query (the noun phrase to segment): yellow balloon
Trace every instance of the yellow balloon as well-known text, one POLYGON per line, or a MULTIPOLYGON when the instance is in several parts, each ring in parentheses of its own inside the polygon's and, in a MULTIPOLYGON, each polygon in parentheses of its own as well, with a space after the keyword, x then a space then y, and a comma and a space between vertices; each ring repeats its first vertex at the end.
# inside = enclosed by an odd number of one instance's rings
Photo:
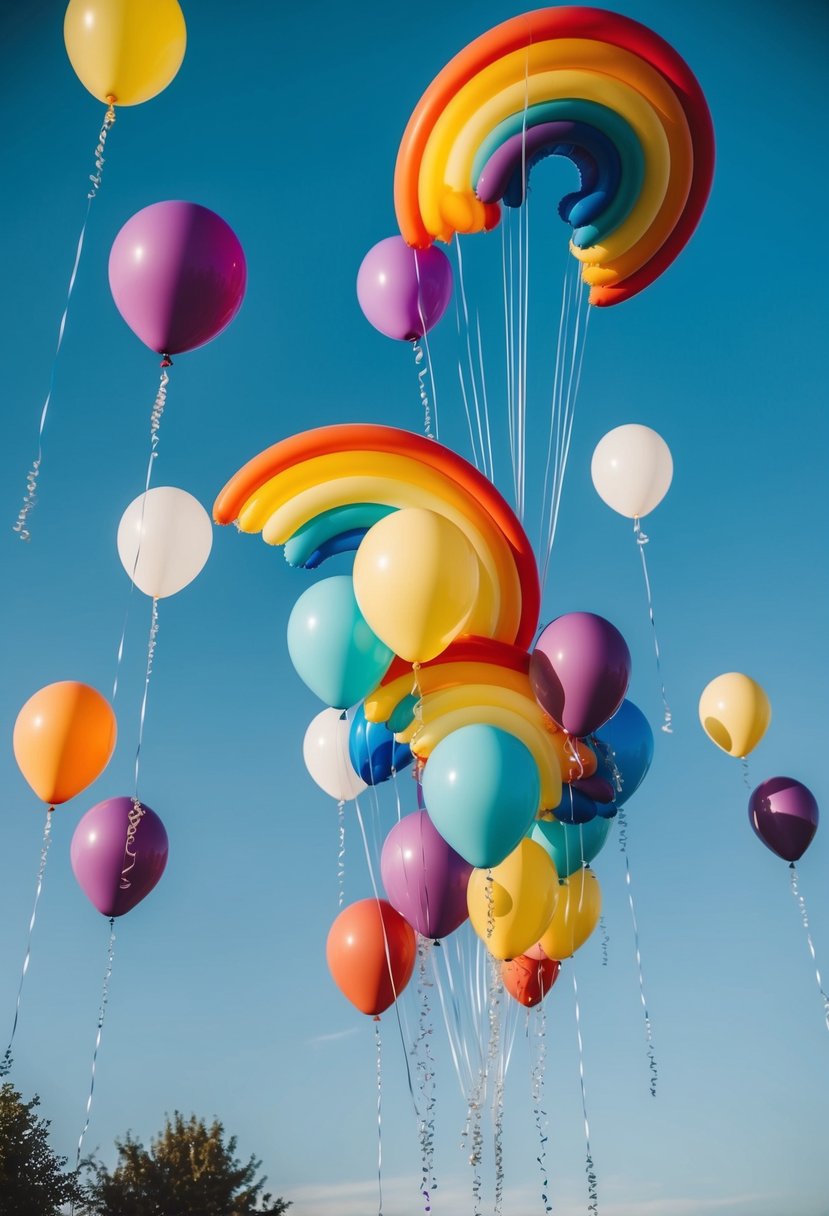
POLYGON ((548 958, 560 960, 570 957, 590 937, 597 925, 601 914, 602 899, 600 886, 593 871, 586 867, 564 880, 560 888, 560 897, 553 917, 538 943, 548 958))
POLYGON ((64 37, 68 56, 74 70, 85 87, 101 101, 127 106, 141 103, 155 96, 168 86, 181 67, 186 45, 186 29, 183 13, 177 0, 70 0, 64 19, 64 37))
POLYGON ((444 516, 423 508, 404 508, 385 517, 367 531, 356 553, 353 570, 354 591, 360 608, 373 632, 400 657, 410 662, 425 662, 441 653, 463 630, 475 606, 479 589, 479 566, 474 550, 462 531, 444 516))
POLYGON ((750 677, 741 673, 733 672, 720 675, 710 682, 703 691, 699 704, 699 717, 704 731, 715 744, 730 755, 741 758, 747 756, 757 745, 765 734, 771 719, 771 707, 768 697, 762 687, 750 677))
POLYGON ((489 870, 475 869, 469 879, 467 899, 471 923, 475 931, 496 959, 516 958, 537 942, 554 914, 560 891, 555 866, 543 848, 532 840, 524 839, 503 862, 489 870))

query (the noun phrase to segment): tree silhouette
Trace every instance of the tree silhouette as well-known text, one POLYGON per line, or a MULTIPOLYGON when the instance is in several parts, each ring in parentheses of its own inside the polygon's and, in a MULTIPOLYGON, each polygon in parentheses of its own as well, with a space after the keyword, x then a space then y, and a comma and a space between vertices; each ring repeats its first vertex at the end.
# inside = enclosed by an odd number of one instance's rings
POLYGON ((82 1200, 83 1192, 74 1173, 66 1173, 66 1158, 55 1155, 48 1142, 49 1122, 34 1114, 40 1101, 37 1095, 26 1103, 11 1082, 5 1082, 0 1090, 0 1211, 5 1216, 58 1216, 63 1205, 82 1200))

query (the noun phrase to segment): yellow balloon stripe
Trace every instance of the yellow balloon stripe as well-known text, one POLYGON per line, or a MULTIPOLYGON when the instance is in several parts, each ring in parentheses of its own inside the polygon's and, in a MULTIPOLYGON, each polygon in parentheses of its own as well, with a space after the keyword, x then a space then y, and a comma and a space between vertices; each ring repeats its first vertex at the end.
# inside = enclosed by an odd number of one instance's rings
MULTIPOLYGON (((480 662, 452 662, 420 667, 418 681, 422 696, 458 685, 483 684, 495 685, 533 696, 527 675, 513 669, 480 662)), ((372 722, 386 722, 400 702, 413 692, 413 677, 409 672, 386 684, 379 686, 364 702, 365 717, 372 722)))

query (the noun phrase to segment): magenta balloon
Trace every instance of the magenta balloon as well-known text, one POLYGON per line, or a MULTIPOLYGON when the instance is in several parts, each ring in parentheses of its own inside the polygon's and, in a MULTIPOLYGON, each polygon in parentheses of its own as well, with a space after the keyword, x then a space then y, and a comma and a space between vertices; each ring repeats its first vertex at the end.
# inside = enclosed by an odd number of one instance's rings
POLYGON ((220 216, 201 205, 180 201, 164 201, 149 206, 134 214, 120 230, 113 244, 109 261, 109 283, 117 308, 130 328, 146 345, 159 354, 176 354, 202 346, 223 330, 239 311, 245 292, 247 272, 244 253, 236 234, 220 216))
POLYGON ((81 819, 73 835, 70 852, 72 868, 79 885, 96 908, 107 917, 121 916, 132 909, 156 886, 166 868, 168 853, 168 837, 162 821, 151 809, 129 797, 116 797, 104 801, 91 808, 81 819))
POLYGON ((357 294, 362 311, 371 324, 382 333, 398 340, 411 341, 424 335, 441 319, 451 298, 453 283, 451 264, 445 254, 435 246, 415 251, 399 235, 381 240, 365 255, 357 276, 357 294))
POLYGON ((573 612, 555 619, 541 633, 531 657, 529 675, 535 695, 539 703, 555 722, 570 734, 584 736, 597 730, 614 714, 621 704, 629 683, 631 663, 630 652, 622 635, 609 621, 593 613, 573 612))
POLYGON ((788 862, 797 861, 809 846, 816 832, 819 821, 818 805, 811 791, 797 780, 786 777, 773 777, 759 785, 751 794, 748 808, 750 822, 756 834, 769 849, 788 862))
POLYGON ((437 831, 424 809, 403 817, 390 831, 383 846, 381 857, 381 874, 388 901, 420 935, 435 939, 447 936, 462 924, 468 917, 467 886, 472 867, 450 847, 437 831))

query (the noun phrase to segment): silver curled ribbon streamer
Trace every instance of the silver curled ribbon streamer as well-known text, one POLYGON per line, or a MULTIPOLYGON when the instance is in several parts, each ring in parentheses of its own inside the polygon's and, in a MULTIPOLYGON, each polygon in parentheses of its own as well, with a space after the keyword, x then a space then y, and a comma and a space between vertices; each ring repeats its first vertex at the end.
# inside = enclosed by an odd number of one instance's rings
POLYGON ((67 291, 64 308, 59 325, 58 338, 52 362, 48 391, 42 407, 39 425, 37 455, 28 473, 24 498, 16 520, 12 527, 22 541, 28 542, 32 537, 28 529, 28 519, 38 500, 37 496, 38 482, 43 456, 43 437, 51 399, 54 389, 57 364, 63 342, 71 299, 73 294, 90 215, 91 206, 101 186, 106 139, 116 119, 114 107, 110 101, 99 135, 95 153, 95 172, 88 177, 91 185, 87 195, 87 206, 79 236, 67 291))
POLYGON ((420 998, 418 1021, 418 1038, 412 1050, 421 1101, 418 1123, 421 1159, 421 1194, 424 1201, 424 1213, 431 1213, 432 1193, 437 1187, 434 1173, 435 1129, 435 1064, 430 1044, 433 1033, 429 990, 433 985, 427 974, 427 964, 432 945, 428 938, 418 937, 418 990, 420 998))
POLYGON ((602 966, 607 966, 609 959, 609 949, 610 937, 605 918, 602 914, 599 920, 599 924, 602 935, 601 945, 602 953, 602 966))
MULTIPOLYGON (((82 1147, 90 1123, 96 1076, 97 1064, 106 1010, 108 1004, 110 984, 114 960, 115 930, 115 917, 109 917, 110 930, 107 953, 107 959, 98 1014, 95 1044, 92 1057, 90 1086, 85 1111, 85 1121, 77 1144, 75 1171, 80 1168, 82 1147)), ((74 1200, 70 1209, 70 1216, 74 1216, 74 1200)))
MULTIPOLYGON (((645 994, 638 924, 635 908, 628 851, 627 821, 624 807, 618 807, 617 816, 619 824, 619 846, 624 858, 626 887, 634 936, 635 954, 638 976, 640 999, 643 1012, 646 1036, 646 1049, 650 1072, 649 1087, 651 1096, 655 1098, 658 1079, 658 1072, 653 1041, 652 1026, 645 994)), ((618 773, 614 761, 612 761, 614 770, 618 773)))
POLYGON ((652 593, 645 552, 645 547, 649 542, 649 537, 642 531, 639 516, 634 516, 634 535, 640 555, 648 604, 648 609, 654 647, 656 666, 664 712, 664 717, 661 729, 664 733, 673 734, 672 714, 669 706, 661 664, 661 654, 655 622, 652 593))
POLYGON ((488 1007, 489 1035, 487 1061, 487 1070, 495 1076, 493 1100, 493 1151, 495 1174, 494 1216, 502 1216, 504 1174, 503 1159, 504 1070, 500 1065, 502 1041, 501 1008, 503 993, 498 964, 490 954, 489 959, 489 980, 488 1007))
POLYGON ((345 802, 341 798, 338 802, 338 849, 337 866, 338 888, 338 907, 342 909, 344 902, 345 856, 345 802))
POLYGON ((151 625, 149 634, 147 660, 143 693, 140 713, 138 741, 136 749, 134 771, 134 802, 139 799, 139 772, 150 682, 152 674, 159 625, 158 610, 158 599, 154 596, 152 603, 151 625))
MULTIPOLYGON (((531 1093, 534 1119, 539 1141, 539 1149, 536 1159, 541 1175, 541 1196, 545 1212, 552 1212, 552 1206, 549 1199, 549 1173, 546 1161, 547 1156, 548 1128, 547 1112, 544 1108, 544 1086, 546 1067, 546 1009, 543 1000, 537 1008, 536 1052, 530 1050, 531 1072, 531 1093)), ((528 1008, 527 1013, 527 1032, 529 1036, 530 1012, 528 1008)))
POLYGON ((823 1002, 824 1010, 824 1019, 828 1031, 829 1029, 829 997, 824 989, 817 962, 815 949, 811 935, 807 911, 804 898, 799 890, 797 872, 795 863, 791 862, 789 866, 791 874, 791 888, 793 896, 798 906, 806 936, 809 950, 815 969, 816 982, 823 1002))
POLYGON ((593 1216, 598 1216, 598 1206, 597 1179, 591 1149, 584 1074, 584 1056, 580 1020, 580 1009, 575 968, 572 972, 575 1004, 575 1014, 579 1059, 579 1073, 586 1148, 585 1169, 588 1188, 588 1212, 593 1216))
POLYGON ((376 1054, 377 1119, 378 1139, 378 1162, 377 1166, 378 1188, 378 1216, 382 1216, 383 1208, 382 1175, 382 1046, 379 1015, 374 1019, 376 1054))
POLYGON ((413 253, 417 284, 417 306, 421 324, 423 344, 422 348, 418 337, 413 339, 413 350, 418 380, 418 390, 424 413, 424 433, 427 438, 438 439, 437 397, 432 363, 427 334, 427 328, 422 301, 419 262, 416 249, 413 253), (431 382, 434 408, 435 435, 432 434, 431 423, 431 408, 428 394, 425 387, 425 380, 427 376, 431 382), (425 348, 426 368, 422 367, 425 348))

